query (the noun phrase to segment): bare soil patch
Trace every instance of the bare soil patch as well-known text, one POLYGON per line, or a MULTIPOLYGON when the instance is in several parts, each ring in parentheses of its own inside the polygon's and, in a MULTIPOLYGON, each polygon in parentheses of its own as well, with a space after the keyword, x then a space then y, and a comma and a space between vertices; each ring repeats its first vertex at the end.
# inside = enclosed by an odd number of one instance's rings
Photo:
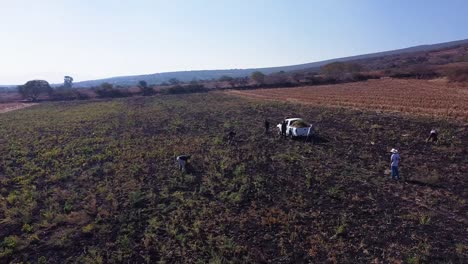
POLYGON ((17 102, 13 103, 4 103, 0 104, 0 114, 12 111, 17 110, 35 105, 37 105, 37 103, 26 103, 17 102))

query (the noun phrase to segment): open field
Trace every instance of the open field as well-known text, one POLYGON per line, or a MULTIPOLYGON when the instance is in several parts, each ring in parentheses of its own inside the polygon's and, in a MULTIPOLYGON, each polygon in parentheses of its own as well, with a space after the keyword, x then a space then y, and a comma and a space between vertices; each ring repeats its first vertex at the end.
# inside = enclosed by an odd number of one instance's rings
MULTIPOLYGON (((251 100, 219 93, 126 98, 104 101, 82 101, 49 103, 0 115, 0 262, 65 263, 233 263, 301 263, 440 262, 465 263, 468 258, 467 211, 468 127, 460 123, 426 117, 416 117, 269 101, 251 100), (263 118, 278 122, 286 116, 301 116, 315 124, 319 135, 316 144, 279 138, 273 133, 263 135, 263 118), (399 148, 402 156, 401 172, 405 182, 392 182, 388 173, 390 156, 388 152, 391 147, 399 148), (184 174, 175 170, 174 156, 183 153, 193 155, 189 174, 184 174), (440 130, 440 144, 425 143, 427 132, 434 127, 440 130), (233 142, 227 142, 223 136, 232 129, 238 133, 233 142)), ((263 98, 266 91, 294 91, 295 89, 244 91, 263 98)), ((307 92, 316 88, 299 88, 307 92)), ((348 84, 339 89, 347 92, 348 84)), ((389 99, 397 105, 399 100, 389 99)))
POLYGON ((447 118, 455 118, 468 121, 468 87, 454 84, 447 83, 442 80, 414 80, 392 79, 382 79, 380 80, 371 80, 364 82, 360 82, 332 85, 326 85, 294 88, 272 89, 245 90, 241 91, 229 91, 229 93, 246 96, 246 97, 304 103, 317 106, 332 106, 385 111, 393 111, 397 112, 447 118))

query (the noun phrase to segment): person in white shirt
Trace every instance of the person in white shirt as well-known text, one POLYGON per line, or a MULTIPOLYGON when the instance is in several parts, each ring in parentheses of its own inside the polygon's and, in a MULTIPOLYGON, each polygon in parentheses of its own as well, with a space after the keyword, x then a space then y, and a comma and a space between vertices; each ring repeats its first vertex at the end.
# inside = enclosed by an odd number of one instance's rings
POLYGON ((428 138, 427 137, 426 142, 433 141, 431 142, 436 142, 437 144, 438 138, 438 134, 436 130, 434 129, 433 128, 430 132, 430 134, 428 138))
POLYGON ((398 168, 400 160, 400 155, 396 149, 392 149, 391 152, 392 153, 391 158, 391 173, 392 179, 397 180, 401 179, 400 178, 399 172, 398 168))
POLYGON ((188 160, 189 158, 190 160, 190 155, 179 155, 181 156, 177 156, 176 161, 177 161, 179 170, 183 172, 186 172, 186 164, 188 160))

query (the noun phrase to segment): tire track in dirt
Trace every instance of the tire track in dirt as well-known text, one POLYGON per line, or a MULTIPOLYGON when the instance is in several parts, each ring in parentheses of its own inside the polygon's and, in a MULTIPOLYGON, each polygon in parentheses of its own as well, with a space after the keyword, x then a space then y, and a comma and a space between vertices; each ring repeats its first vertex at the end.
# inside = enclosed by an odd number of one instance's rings
POLYGON ((38 103, 3 103, 5 104, 0 104, 0 114, 4 113, 21 109, 29 107, 36 105, 38 105, 38 103))

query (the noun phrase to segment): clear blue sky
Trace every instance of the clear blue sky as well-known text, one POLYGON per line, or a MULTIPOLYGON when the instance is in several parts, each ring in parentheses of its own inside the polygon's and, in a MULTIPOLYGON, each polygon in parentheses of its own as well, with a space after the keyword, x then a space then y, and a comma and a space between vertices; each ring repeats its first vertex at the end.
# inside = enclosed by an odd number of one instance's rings
POLYGON ((43 78, 51 82, 63 82, 63 75, 72 75, 76 81, 105 77, 185 70, 246 68, 291 65, 353 55, 389 50, 423 44, 430 44, 468 38, 468 1, 464 0, 340 0, 165 0, 121 0, 0 0, 0 84, 21 84, 31 79, 43 78))

